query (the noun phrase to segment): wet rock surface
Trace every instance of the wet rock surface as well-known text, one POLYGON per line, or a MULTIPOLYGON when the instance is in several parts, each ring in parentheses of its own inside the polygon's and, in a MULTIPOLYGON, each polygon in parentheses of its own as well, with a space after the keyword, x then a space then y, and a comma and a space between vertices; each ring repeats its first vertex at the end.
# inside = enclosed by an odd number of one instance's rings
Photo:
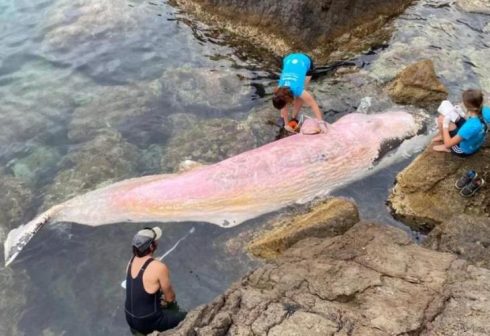
POLYGON ((407 67, 400 72, 392 83, 388 87, 389 96, 397 103, 402 104, 409 104, 424 107, 434 105, 447 98, 448 92, 444 85, 439 80, 435 72, 432 60, 422 60, 407 67))
POLYGON ((465 11, 472 13, 480 13, 490 15, 490 4, 488 1, 484 0, 457 0, 456 3, 459 7, 465 11))
POLYGON ((407 0, 385 1, 365 1, 347 0, 319 1, 257 1, 244 3, 240 1, 228 0, 173 0, 182 8, 195 14, 202 20, 207 21, 238 34, 259 45, 280 55, 292 49, 299 50, 308 50, 316 54, 329 53, 339 48, 344 49, 360 49, 371 43, 382 41, 388 36, 381 28, 390 18, 401 13, 413 1, 407 0), (368 36, 376 32, 378 36, 371 41, 368 36), (240 16, 235 15, 240 11, 240 16))
MULTIPOLYGON (((462 87, 485 87, 488 82, 490 70, 480 52, 487 49, 489 37, 485 30, 488 25, 488 16, 480 14, 471 14, 461 9, 455 1, 441 1, 423 0, 410 7, 399 17, 394 22, 395 32, 391 39, 390 44, 369 67, 370 73, 373 77, 385 83, 393 80, 401 68, 423 59, 429 59, 433 61, 438 76, 448 89, 450 99, 460 98, 462 87), (478 41, 479 46, 472 45, 473 41, 478 41)), ((473 1, 461 1, 461 3, 469 4, 473 1)))
POLYGON ((472 197, 468 198, 461 197, 454 184, 466 171, 473 169, 488 182, 489 178, 488 173, 490 169, 490 147, 488 141, 479 152, 467 158, 460 158, 448 153, 434 152, 431 145, 397 176, 395 185, 388 201, 395 216, 416 230, 429 231, 442 222, 449 220, 456 215, 463 214, 486 217, 490 216, 490 190, 486 185, 472 197))
POLYGON ((484 267, 490 269, 490 218, 486 217, 480 217, 464 215, 455 216, 439 225, 431 231, 423 245, 434 250, 453 253, 471 262, 480 267, 484 267))
POLYGON ((359 221, 359 215, 357 207, 353 202, 345 199, 337 198, 334 198, 319 202, 313 202, 308 209, 303 210, 298 215, 288 216, 282 219, 275 219, 275 228, 262 234, 248 245, 248 250, 255 256, 266 259, 274 259, 280 255, 291 246, 303 239, 307 237, 326 238, 343 234, 355 224, 359 221))
POLYGON ((486 317, 490 311, 489 270, 473 266, 451 254, 432 251, 415 245, 402 230, 373 223, 360 222, 343 235, 328 239, 308 238, 300 241, 272 263, 253 271, 208 305, 201 306, 191 312, 178 328, 159 335, 355 335, 361 336, 377 335, 484 335, 490 332, 486 317))

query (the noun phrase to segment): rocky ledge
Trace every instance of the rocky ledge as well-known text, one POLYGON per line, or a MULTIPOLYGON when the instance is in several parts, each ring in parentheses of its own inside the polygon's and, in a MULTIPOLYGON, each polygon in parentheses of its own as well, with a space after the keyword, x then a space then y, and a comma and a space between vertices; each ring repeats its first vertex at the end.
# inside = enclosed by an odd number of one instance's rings
POLYGON ((479 152, 467 158, 459 158, 449 153, 434 152, 431 145, 397 176, 394 188, 389 198, 389 203, 395 216, 403 221, 414 229, 428 232, 441 223, 450 220, 453 216, 461 214, 490 217, 490 190, 486 185, 471 198, 462 198, 454 185, 458 178, 464 174, 467 170, 474 169, 488 182, 488 173, 490 169, 490 145, 488 141, 479 152))
POLYGON ((279 0, 257 1, 217 0, 171 0, 175 4, 213 26, 229 31, 245 38, 256 46, 260 46, 281 55, 293 50, 300 50, 307 51, 318 57, 336 51, 362 51, 366 46, 379 44, 386 40, 389 35, 387 30, 381 29, 389 19, 403 12, 413 0, 330 0, 326 1, 306 0, 283 1, 279 0))
POLYGON ((204 335, 208 336, 231 335, 356 335, 360 336, 403 335, 409 336, 418 335, 490 335, 488 319, 490 312, 490 270, 472 265, 453 254, 433 251, 414 244, 406 233, 396 228, 361 221, 342 235, 329 238, 312 237, 303 239, 284 251, 278 258, 250 273, 211 303, 194 309, 176 329, 159 335, 204 335))

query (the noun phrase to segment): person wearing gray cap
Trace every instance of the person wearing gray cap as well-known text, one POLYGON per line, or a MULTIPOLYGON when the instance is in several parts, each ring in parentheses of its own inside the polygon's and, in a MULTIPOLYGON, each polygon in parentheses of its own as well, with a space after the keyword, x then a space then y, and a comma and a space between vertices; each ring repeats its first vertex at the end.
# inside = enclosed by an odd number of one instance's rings
POLYGON ((163 233, 159 227, 145 228, 137 232, 132 241, 133 256, 128 265, 126 281, 126 298, 125 307, 126 319, 133 333, 137 333, 148 334, 154 331, 164 331, 175 327, 185 318, 186 313, 179 310, 175 300, 176 298, 170 280, 169 271, 166 265, 160 261, 153 259, 153 254, 157 247, 157 242, 163 233), (164 306, 161 305, 162 293, 164 306))

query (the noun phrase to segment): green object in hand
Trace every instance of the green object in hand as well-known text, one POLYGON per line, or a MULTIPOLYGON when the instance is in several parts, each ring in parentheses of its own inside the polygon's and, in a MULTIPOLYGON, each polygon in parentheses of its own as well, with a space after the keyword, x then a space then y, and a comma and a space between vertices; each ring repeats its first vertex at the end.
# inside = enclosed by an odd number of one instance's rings
POLYGON ((170 302, 163 301, 162 308, 168 310, 176 311, 180 311, 180 308, 177 302, 176 301, 170 302))

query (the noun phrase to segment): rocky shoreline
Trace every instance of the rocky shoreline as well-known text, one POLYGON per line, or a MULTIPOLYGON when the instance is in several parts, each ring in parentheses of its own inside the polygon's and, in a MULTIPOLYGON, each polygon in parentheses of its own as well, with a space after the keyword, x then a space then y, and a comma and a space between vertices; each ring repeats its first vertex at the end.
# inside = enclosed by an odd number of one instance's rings
MULTIPOLYGON (((403 335, 489 335, 490 325, 487 319, 490 313, 490 269, 474 265, 454 254, 435 251, 415 244, 404 231, 388 226, 367 222, 361 220, 344 233, 330 238, 306 237, 286 250, 278 257, 247 275, 211 303, 192 310, 178 328, 159 334, 163 336, 176 335, 354 335, 362 336, 403 335)), ((335 199, 329 201, 350 208, 353 204, 347 200, 335 199)), ((289 229, 302 226, 301 220, 287 223, 289 229)), ((322 225, 324 232, 335 227, 335 223, 322 225)), ((445 250, 441 244, 436 247, 445 250)))
POLYGON ((267 1, 247 1, 244 5, 243 1, 229 0, 171 0, 173 4, 192 14, 200 20, 245 39, 256 46, 263 48, 277 55, 283 55, 291 50, 302 50, 311 54, 317 59, 322 61, 347 57, 373 46, 377 46, 386 42, 391 33, 390 27, 385 24, 404 11, 413 1, 405 0, 360 1, 356 0, 348 1, 337 0, 320 2, 311 0, 304 1, 296 0, 284 2, 279 0, 267 1))
MULTIPOLYGON (((490 164, 488 143, 477 155, 463 159, 433 151, 430 144, 398 177, 388 201, 395 217, 416 230, 429 235, 420 246, 401 230, 361 219, 354 203, 348 200, 335 198, 317 202, 304 212, 284 217, 272 225, 272 229, 255 237, 248 246, 248 251, 268 262, 245 276, 212 302, 194 309, 177 328, 159 335, 356 335, 360 336, 409 335, 490 335, 490 293, 490 196, 486 187, 471 199, 464 199, 454 190, 454 181, 465 171, 471 168, 481 172, 486 180, 490 164)), ((238 19, 230 15, 238 10, 234 1, 176 0, 178 5, 208 22, 219 17, 223 28, 230 27, 233 20, 234 32, 261 45, 259 29, 272 26, 270 16, 278 6, 274 3, 245 6, 247 14, 238 19)), ((448 91, 438 79, 431 60, 411 65, 390 82, 385 83, 387 93, 395 102, 429 108, 448 95, 448 91)), ((317 40, 300 39, 293 33, 289 36, 293 42, 281 37, 283 27, 279 23, 266 38, 279 41, 268 48, 279 54, 294 47, 324 55, 329 54, 329 46, 321 50, 312 47, 317 40)), ((477 1, 469 5, 458 1, 459 6, 481 13, 488 9, 477 1)), ((393 4, 396 8, 406 8, 410 1, 393 4)), ((349 45, 340 33, 334 36, 345 45, 349 45)), ((299 28, 293 24, 289 31, 295 32, 299 28)), ((287 8, 295 8, 294 0, 287 8)))

